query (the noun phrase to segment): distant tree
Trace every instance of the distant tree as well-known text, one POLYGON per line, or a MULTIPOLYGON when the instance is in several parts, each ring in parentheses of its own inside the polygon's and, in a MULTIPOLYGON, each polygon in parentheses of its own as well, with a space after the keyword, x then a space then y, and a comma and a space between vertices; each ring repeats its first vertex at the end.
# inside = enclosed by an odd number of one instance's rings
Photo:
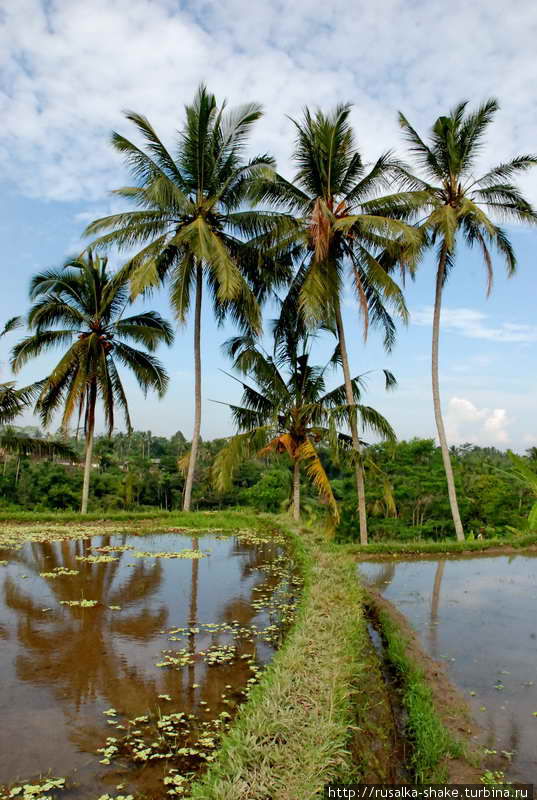
POLYGON ((508 451, 508 455, 512 464, 513 474, 517 480, 530 489, 535 500, 528 517, 528 526, 530 530, 537 530, 537 473, 529 464, 526 460, 510 451, 508 451))

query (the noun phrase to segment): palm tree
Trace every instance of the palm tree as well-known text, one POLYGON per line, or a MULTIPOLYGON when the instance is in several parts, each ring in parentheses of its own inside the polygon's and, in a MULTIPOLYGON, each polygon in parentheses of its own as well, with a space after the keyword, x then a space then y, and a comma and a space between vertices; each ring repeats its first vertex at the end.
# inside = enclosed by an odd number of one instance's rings
MULTIPOLYGON (((293 471, 291 508, 294 520, 300 519, 300 493, 301 473, 302 467, 329 508, 334 523, 339 520, 338 508, 318 452, 318 443, 329 443, 336 452, 350 447, 352 442, 349 436, 338 431, 336 426, 348 418, 344 384, 326 393, 325 378, 327 369, 340 361, 338 348, 329 363, 323 367, 310 365, 309 337, 305 335, 300 320, 282 336, 281 320, 275 324, 276 340, 276 354, 274 358, 266 353, 249 337, 237 337, 227 343, 228 353, 235 358, 234 367, 250 378, 255 386, 240 381, 243 387, 242 406, 230 406, 238 432, 218 454, 213 469, 217 488, 223 491, 229 487, 235 470, 242 461, 256 452, 260 457, 272 454, 287 454, 291 461, 293 471)), ((394 439, 395 435, 387 420, 371 407, 359 404, 365 376, 357 376, 351 380, 353 403, 357 409, 364 427, 372 430, 383 438, 394 439)), ((395 377, 385 370, 387 388, 395 385, 395 377)))
POLYGON ((125 158, 136 185, 117 190, 116 194, 137 204, 139 208, 94 221, 86 230, 87 235, 103 234, 93 243, 97 246, 115 245, 121 250, 143 247, 126 265, 133 295, 149 290, 168 279, 171 303, 180 322, 185 323, 194 297, 195 410, 193 435, 184 493, 183 508, 190 511, 192 488, 199 444, 201 421, 201 316, 204 285, 208 286, 217 320, 221 323, 227 314, 244 327, 259 332, 261 324, 258 302, 266 289, 266 281, 260 279, 265 262, 272 268, 271 281, 288 277, 284 260, 269 265, 262 253, 244 240, 263 227, 265 216, 242 208, 252 177, 273 166, 273 160, 264 154, 247 161, 244 154, 251 127, 262 115, 258 104, 247 104, 226 112, 224 103, 219 109, 214 96, 201 85, 193 103, 186 107, 186 121, 177 141, 175 159, 168 151, 147 119, 133 111, 126 114, 144 141, 145 149, 140 148, 121 135, 113 133, 112 144, 125 158))
POLYGON ((62 426, 66 429, 74 413, 84 419, 85 447, 85 463, 81 512, 87 512, 97 398, 101 397, 108 434, 113 430, 116 405, 122 410, 127 429, 132 430, 126 394, 118 370, 118 363, 131 370, 143 391, 154 389, 161 398, 167 388, 168 376, 161 363, 151 354, 161 342, 172 344, 173 336, 171 327, 157 312, 150 311, 123 318, 123 312, 128 302, 128 284, 125 274, 109 272, 106 258, 94 257, 90 250, 87 257, 70 260, 62 267, 41 272, 31 280, 30 297, 34 302, 28 316, 28 326, 35 331, 14 347, 12 365, 16 372, 29 360, 59 346, 68 346, 66 351, 48 378, 43 381, 36 406, 44 424, 48 426, 54 413, 63 405, 62 426), (143 345, 145 350, 134 348, 129 342, 143 345))
POLYGON ((400 211, 419 219, 421 229, 427 232, 430 245, 436 248, 436 281, 432 336, 432 386, 435 417, 447 481, 450 503, 457 539, 464 539, 448 445, 441 410, 438 371, 438 360, 442 291, 456 260, 456 249, 461 240, 469 247, 477 246, 481 252, 487 275, 487 296, 492 289, 493 266, 490 248, 494 247, 504 261, 508 276, 514 275, 516 267, 516 257, 507 233, 493 219, 516 223, 536 223, 537 215, 513 181, 516 176, 537 164, 536 155, 518 156, 489 170, 477 179, 474 173, 475 163, 482 150, 484 136, 498 109, 497 100, 490 99, 473 112, 467 111, 467 102, 461 102, 446 116, 439 117, 432 127, 429 143, 425 142, 400 112, 399 120, 417 166, 424 177, 417 177, 404 169, 399 170, 403 188, 410 190, 400 194, 400 211))
POLYGON ((264 237, 275 256, 286 253, 291 243, 300 264, 296 279, 299 285, 299 305, 309 324, 316 325, 322 320, 335 323, 339 344, 352 445, 356 453, 355 468, 361 543, 367 544, 367 526, 364 477, 358 422, 341 308, 346 286, 352 287, 362 314, 365 338, 370 324, 383 327, 385 348, 389 351, 395 340, 395 326, 388 309, 393 310, 405 321, 407 312, 401 290, 382 266, 381 255, 387 254, 396 259, 404 246, 407 258, 411 257, 411 246, 419 243, 419 233, 397 218, 397 206, 389 196, 381 199, 377 196, 387 189, 396 164, 389 153, 382 155, 372 167, 365 166, 356 146, 353 131, 349 122, 350 105, 340 105, 329 115, 318 110, 314 115, 306 108, 302 122, 293 121, 296 128, 294 159, 298 169, 293 183, 274 173, 256 180, 253 196, 257 202, 268 202, 274 208, 293 216, 293 221, 286 226, 278 219, 274 234, 264 237))
MULTIPOLYGON (((77 457, 71 447, 62 442, 25 435, 11 427, 4 427, 0 433, 0 452, 15 455, 19 458, 29 456, 60 456, 76 461, 77 457)), ((0 425, 5 426, 14 421, 25 409, 29 407, 38 394, 43 383, 39 381, 26 387, 16 388, 15 383, 11 382, 0 383, 0 425)), ((19 317, 13 317, 6 322, 0 334, 0 338, 20 327, 22 323, 19 317)))

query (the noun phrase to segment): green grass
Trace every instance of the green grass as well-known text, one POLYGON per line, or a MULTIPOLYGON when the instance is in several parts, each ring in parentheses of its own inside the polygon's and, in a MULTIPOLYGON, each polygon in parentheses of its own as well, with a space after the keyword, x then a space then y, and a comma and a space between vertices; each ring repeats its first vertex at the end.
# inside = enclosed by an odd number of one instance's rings
POLYGON ((360 623, 361 607, 361 591, 356 578, 354 564, 348 560, 322 551, 311 542, 311 535, 290 535, 304 582, 304 589, 295 624, 231 729, 224 739, 216 760, 205 775, 193 787, 190 797, 196 800, 265 800, 272 797, 281 800, 300 800, 322 796, 324 783, 334 780, 350 781, 358 775, 349 747, 354 714, 352 689, 360 670, 357 655, 365 627, 360 623))
POLYGON ((0 512, 0 523, 75 523, 79 524, 89 522, 137 522, 149 520, 164 524, 164 527, 182 527, 188 528, 219 527, 229 529, 237 528, 243 526, 259 526, 261 518, 252 511, 239 512, 226 510, 222 511, 185 512, 177 511, 168 512, 164 511, 132 512, 123 511, 119 512, 94 512, 85 514, 64 511, 58 512, 0 512))
MULTIPOLYGON (((324 784, 333 781, 350 782, 359 780, 375 762, 373 751, 383 739, 389 761, 389 735, 386 720, 373 706, 383 703, 378 658, 373 665, 367 630, 363 591, 356 576, 355 546, 328 545, 318 533, 301 531, 300 535, 287 529, 294 555, 305 586, 295 622, 284 642, 227 733, 209 770, 192 787, 191 800, 302 800, 322 796, 324 784)), ((445 757, 461 753, 435 711, 432 695, 423 674, 407 655, 406 642, 393 619, 381 611, 379 615, 388 659, 398 678, 408 719, 407 731, 412 745, 410 766, 418 782, 442 781, 445 757)), ((46 523, 54 524, 55 532, 66 522, 66 535, 83 535, 84 523, 98 523, 90 529, 118 524, 118 528, 132 527, 140 533, 169 528, 236 530, 242 528, 282 528, 281 517, 228 510, 219 512, 174 512, 94 514, 59 513, 55 514, 27 513, 0 515, 0 529, 18 538, 26 530, 46 534, 46 523)), ((436 553, 444 543, 419 543, 419 553, 432 544, 436 553)), ((490 540, 467 544, 493 546, 497 545, 490 540)), ((529 537, 515 540, 522 547, 529 537)))
POLYGON ((511 547, 519 549, 537 545, 537 532, 506 537, 458 542, 453 540, 427 541, 419 540, 402 542, 398 541, 380 542, 372 542, 365 546, 357 544, 334 545, 332 546, 350 555, 371 554, 407 554, 412 555, 450 553, 482 552, 492 549, 506 547, 511 547))
POLYGON ((385 644, 385 655, 388 663, 394 672, 401 691, 402 703, 407 715, 405 733, 411 746, 410 758, 408 765, 417 783, 440 783, 446 780, 445 759, 462 757, 464 753, 462 745, 456 741, 444 725, 436 710, 432 693, 422 670, 407 653, 407 641, 401 632, 397 624, 386 611, 377 608, 372 601, 372 608, 385 644))

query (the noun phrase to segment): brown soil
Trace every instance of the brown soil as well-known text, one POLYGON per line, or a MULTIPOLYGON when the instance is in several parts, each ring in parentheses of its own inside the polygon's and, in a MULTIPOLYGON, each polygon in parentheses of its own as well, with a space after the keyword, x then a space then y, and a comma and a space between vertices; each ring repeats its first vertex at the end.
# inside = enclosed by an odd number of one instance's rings
POLYGON ((517 548, 509 545, 491 548, 476 551, 446 552, 415 552, 417 553, 397 551, 378 553, 370 552, 372 553, 361 552, 354 554, 356 561, 390 561, 396 559, 399 561, 412 560, 461 559, 482 558, 486 556, 492 556, 511 555, 537 552, 537 545, 530 545, 526 547, 517 548))
POLYGON ((443 723, 456 739, 462 742, 466 749, 470 760, 481 766, 474 766, 465 759, 449 759, 446 764, 449 784, 479 783, 485 769, 501 769, 501 764, 487 758, 486 764, 479 744, 484 731, 473 720, 469 707, 463 695, 451 682, 444 664, 433 659, 423 651, 417 636, 404 616, 387 600, 376 591, 368 589, 368 593, 373 600, 376 607, 390 615, 407 641, 407 653, 414 663, 422 669, 433 695, 433 699, 436 710, 443 723))
POLYGON ((404 765, 406 759, 404 738, 399 734, 397 715, 398 710, 393 705, 393 697, 383 675, 381 662, 368 633, 364 623, 364 632, 361 649, 357 655, 362 668, 352 689, 355 699, 356 717, 352 730, 351 749, 355 763, 359 765, 361 783, 388 784, 405 782, 404 765))

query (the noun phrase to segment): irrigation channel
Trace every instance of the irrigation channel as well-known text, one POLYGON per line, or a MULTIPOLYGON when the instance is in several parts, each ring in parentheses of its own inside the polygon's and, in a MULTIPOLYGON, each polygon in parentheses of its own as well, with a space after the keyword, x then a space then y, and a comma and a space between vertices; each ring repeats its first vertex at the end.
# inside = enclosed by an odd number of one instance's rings
MULTIPOLYGON (((42 786, 42 795, 62 787, 61 798, 96 798, 103 795, 180 796, 189 783, 213 758, 221 736, 275 650, 294 613, 298 582, 283 539, 245 530, 234 535, 200 534, 101 535, 84 538, 26 543, 0 552, 0 797, 8 797, 16 786, 42 786)), ((17 796, 28 796, 23 788, 17 796)))
POLYGON ((402 613, 418 636, 420 645, 429 656, 445 664, 451 680, 465 696, 475 722, 481 730, 480 743, 501 767, 510 781, 537 784, 537 555, 526 553, 522 555, 498 556, 473 556, 452 558, 365 562, 359 563, 359 571, 366 585, 378 592, 402 613))

